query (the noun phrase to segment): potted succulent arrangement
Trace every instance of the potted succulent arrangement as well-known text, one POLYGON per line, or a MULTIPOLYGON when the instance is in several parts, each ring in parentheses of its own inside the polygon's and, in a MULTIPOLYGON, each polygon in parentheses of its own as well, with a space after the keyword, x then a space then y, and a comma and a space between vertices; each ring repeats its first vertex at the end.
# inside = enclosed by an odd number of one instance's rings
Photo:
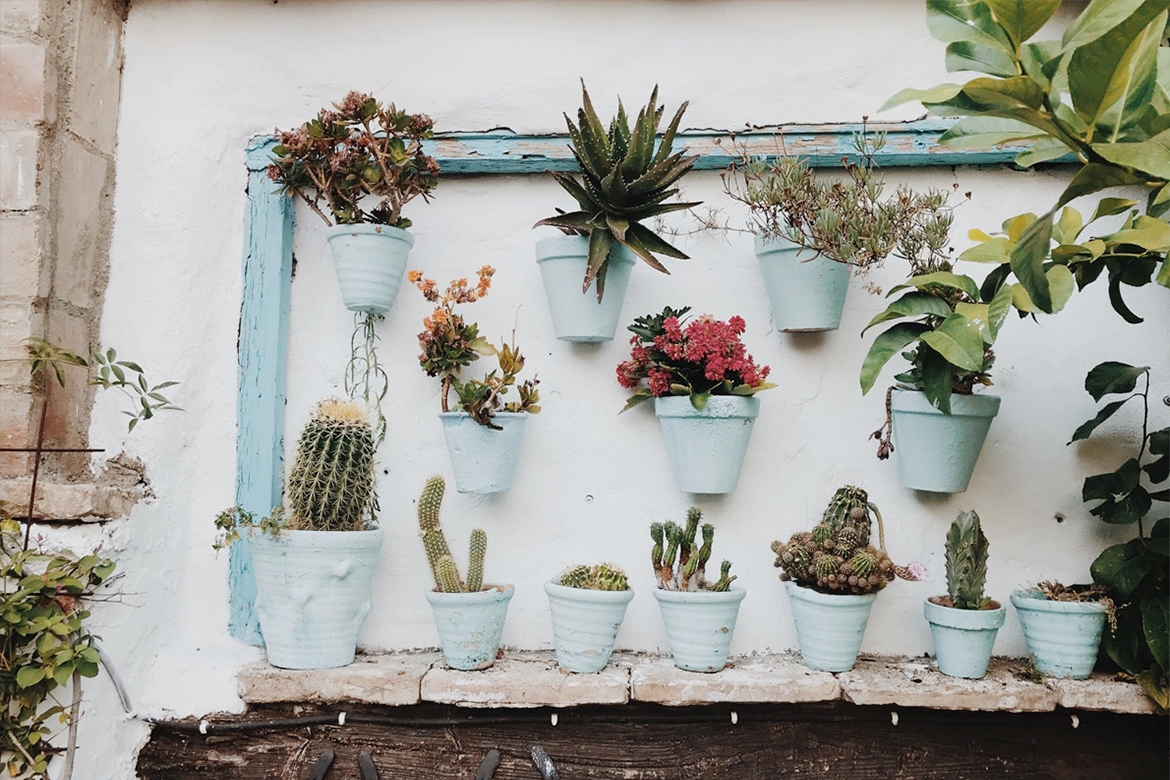
POLYGON ((1096 662, 1105 625, 1108 620, 1112 630, 1116 630, 1117 620, 1115 608, 1107 588, 1098 584, 1065 586, 1056 582, 1044 581, 1035 586, 1013 592, 1011 600, 1022 627, 1026 643, 1035 668, 1043 674, 1054 677, 1085 679, 1090 675, 1096 662))
POLYGON ((623 570, 611 564, 602 563, 594 566, 576 565, 565 569, 555 580, 545 583, 551 613, 557 662, 561 668, 577 673, 592 673, 601 671, 608 663, 628 605, 635 595, 623 570))
POLYGON ((255 609, 270 664, 289 669, 337 668, 353 662, 358 634, 371 608, 370 591, 384 536, 376 521, 375 435, 366 410, 355 402, 335 399, 319 403, 300 434, 293 464, 285 483, 286 508, 277 507, 270 516, 260 520, 237 505, 215 518, 220 534, 216 547, 226 546, 239 538, 241 529, 248 529, 257 589, 255 609))
POLYGON ((461 577, 440 524, 440 510, 445 487, 443 477, 435 476, 428 480, 419 500, 418 515, 421 538, 435 582, 435 588, 427 592, 426 597, 431 606, 445 661, 449 667, 459 670, 476 670, 491 667, 496 659, 510 601, 514 592, 513 586, 484 584, 483 578, 487 541, 486 533, 481 529, 472 530, 470 537, 467 579, 461 577))
POLYGON ((896 577, 914 581, 925 578, 925 571, 919 563, 904 567, 895 565, 886 552, 881 514, 862 488, 845 486, 836 491, 817 526, 812 531, 794 534, 787 543, 775 540, 770 547, 777 556, 774 565, 782 569, 780 578, 786 585, 803 661, 810 669, 838 672, 851 670, 859 653, 871 609, 878 592, 896 577), (871 545, 872 518, 878 521, 879 547, 871 545))
POLYGON ((380 102, 368 94, 353 92, 295 130, 276 132, 277 139, 268 173, 284 193, 300 197, 330 227, 327 233, 345 305, 352 311, 375 315, 386 315, 395 301, 414 236, 407 230, 412 222, 402 214, 405 205, 419 196, 427 201, 438 182, 439 164, 423 151, 422 142, 433 137, 433 121, 425 114, 411 114, 380 102), (367 197, 377 202, 372 208, 367 208, 367 197))
POLYGON ((418 337, 422 351, 418 361, 429 376, 441 377, 440 414, 458 492, 489 493, 507 492, 511 486, 527 416, 540 411, 537 379, 529 379, 517 385, 517 375, 524 369, 525 359, 514 343, 495 347, 479 335, 477 323, 466 323, 454 308, 458 304, 472 303, 488 295, 494 270, 491 266, 482 266, 476 287, 470 288, 466 279, 453 280, 444 292, 440 292, 434 280, 423 278, 421 271, 410 271, 409 279, 436 308, 424 321, 424 329, 418 337), (495 356, 498 367, 479 379, 458 380, 460 371, 482 355, 495 356), (453 388, 458 399, 459 410, 450 410, 449 395, 453 388), (518 400, 505 401, 503 397, 515 386, 518 400))
POLYGON ((580 167, 581 182, 569 173, 553 172, 554 179, 577 201, 578 210, 559 213, 535 223, 559 228, 563 235, 540 239, 535 246, 557 339, 573 342, 602 342, 614 339, 631 272, 638 258, 662 273, 670 273, 656 255, 687 260, 687 256, 642 223, 648 219, 694 206, 699 203, 666 202, 678 192, 677 181, 692 168, 698 157, 685 157, 685 149, 674 153, 672 146, 687 103, 681 105, 660 139, 656 138, 664 107, 657 104, 657 86, 653 91, 647 106, 641 109, 632 127, 621 103, 607 130, 599 118, 582 83, 583 107, 578 111, 576 124, 565 114, 571 142, 570 148, 580 167))
POLYGON ((718 580, 712 582, 707 579, 705 569, 711 555, 715 529, 710 523, 702 524, 702 545, 695 544, 702 516, 697 507, 688 510, 685 528, 671 521, 651 524, 652 561, 657 587, 653 592, 660 609, 674 663, 680 669, 697 672, 718 672, 726 665, 740 604, 746 595, 745 588, 731 584, 737 578, 730 574, 731 562, 723 560, 718 580))
POLYGON ((771 367, 757 366, 741 340, 747 324, 737 315, 724 322, 707 315, 685 322, 690 306, 675 310, 667 306, 660 314, 638 317, 628 329, 633 333, 631 357, 616 368, 619 384, 634 391, 622 412, 653 398, 671 463, 675 483, 680 490, 701 494, 723 494, 735 491, 759 406, 756 393, 776 386, 766 381, 771 367))
POLYGON ((986 675, 998 629, 1004 624, 1006 611, 1004 607, 984 595, 989 543, 981 528, 980 519, 975 511, 960 513, 945 536, 947 595, 930 597, 924 601, 924 615, 930 625, 939 670, 948 676, 976 679, 986 675))

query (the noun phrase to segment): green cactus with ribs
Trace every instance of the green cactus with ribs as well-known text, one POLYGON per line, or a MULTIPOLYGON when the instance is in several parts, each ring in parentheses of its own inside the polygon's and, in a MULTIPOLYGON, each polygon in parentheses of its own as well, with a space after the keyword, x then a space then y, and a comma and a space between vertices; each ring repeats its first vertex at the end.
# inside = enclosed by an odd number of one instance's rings
POLYGON ((945 547, 946 573, 948 592, 952 607, 974 611, 981 608, 990 600, 983 594, 986 581, 989 543, 981 528, 980 519, 974 510, 960 513, 952 524, 946 536, 945 547))
POLYGON ((713 583, 706 578, 705 568, 711 556, 715 530, 711 523, 701 524, 701 544, 697 544, 696 538, 700 531, 701 510, 692 506, 688 511, 685 527, 670 521, 663 523, 656 522, 651 525, 650 533, 653 542, 652 563, 658 585, 662 589, 687 592, 708 591, 727 592, 736 576, 730 575, 731 563, 723 560, 720 577, 713 583))
POLYGON ((624 591, 629 590, 627 575, 622 569, 614 565, 606 563, 602 563, 591 567, 586 565, 576 565, 568 567, 559 577, 558 584, 567 587, 604 591, 624 591))
POLYGON ((435 580, 436 590, 445 593, 474 593, 483 590, 483 576, 487 542, 486 531, 474 528, 470 535, 468 573, 466 581, 462 579, 440 524, 440 511, 445 488, 445 480, 440 476, 433 476, 427 482, 418 503, 418 515, 421 539, 435 580))
POLYGON ((377 507, 375 467, 376 438, 366 409, 352 401, 333 399, 318 404, 299 437, 296 454, 286 482, 288 509, 285 527, 295 530, 337 531, 358 531, 367 529, 374 520, 377 507))

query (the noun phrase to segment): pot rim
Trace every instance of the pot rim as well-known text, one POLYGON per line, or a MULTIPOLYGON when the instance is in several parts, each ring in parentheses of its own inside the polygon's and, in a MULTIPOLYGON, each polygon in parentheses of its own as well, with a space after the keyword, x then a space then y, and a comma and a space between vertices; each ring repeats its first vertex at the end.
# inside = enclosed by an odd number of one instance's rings
MULTIPOLYGON (((532 413, 526 412, 518 412, 498 411, 492 416, 497 417, 501 417, 505 419, 527 418, 532 413)), ((442 419, 470 418, 471 415, 463 411, 449 411, 447 412, 439 412, 438 416, 442 419)))
MULTIPOLYGON (((587 257, 588 251, 588 237, 560 233, 537 239, 535 246, 536 260, 538 264, 549 260, 567 258, 578 258, 587 257)), ((609 257, 610 262, 633 265, 637 262, 634 254, 623 245, 617 243, 611 246, 609 257)))
POLYGON ((458 603, 471 606, 486 605, 510 600, 514 594, 514 585, 507 585, 485 584, 484 589, 475 593, 444 593, 432 589, 425 592, 426 598, 431 605, 458 603))
POLYGON ((407 229, 386 225, 367 223, 333 225, 327 228, 327 237, 331 238, 338 235, 351 234, 382 235, 393 239, 405 241, 411 245, 415 244, 415 236, 407 229))
POLYGON ((708 399, 706 408, 702 411, 695 409, 688 396, 671 396, 654 397, 655 414, 660 417, 746 419, 756 419, 760 410, 760 400, 752 396, 722 395, 712 396, 708 399))
POLYGON ((999 606, 995 609, 987 609, 969 610, 941 605, 931 601, 931 597, 925 597, 924 602, 924 617, 930 624, 959 629, 976 630, 992 630, 1000 628, 1004 624, 1006 616, 1006 608, 1002 602, 996 602, 999 606))
POLYGON ((278 536, 262 532, 254 526, 248 529, 249 540, 251 544, 269 542, 275 544, 286 544, 292 541, 319 544, 327 540, 329 545, 336 547, 361 548, 376 543, 380 546, 385 532, 381 527, 359 531, 327 531, 300 529, 281 529, 278 536))
POLYGON ((954 417, 996 417, 1001 404, 1001 396, 990 393, 973 393, 969 395, 951 394, 951 413, 947 415, 932 406, 927 400, 923 391, 902 389, 896 387, 891 396, 891 409, 895 412, 914 414, 938 415, 954 417))
POLYGON ((1019 611, 1030 611, 1061 613, 1088 614, 1103 614, 1107 611, 1105 606, 1096 601, 1090 602, 1075 602, 1057 601, 1038 597, 1036 591, 1019 589, 1012 592, 1010 599, 1013 606, 1019 611))
POLYGON ((548 596, 569 600, 597 603, 627 603, 633 599, 635 592, 633 588, 628 588, 624 591, 604 591, 563 586, 552 580, 544 582, 544 590, 548 596))
POLYGON ((810 602, 826 605, 854 605, 874 602, 881 590, 866 594, 825 594, 798 584, 791 580, 787 580, 785 585, 790 598, 795 598, 810 602))
POLYGON ((746 595, 746 588, 732 584, 729 591, 696 591, 692 592, 674 591, 657 588, 653 590, 654 597, 660 602, 683 603, 740 603, 746 595))

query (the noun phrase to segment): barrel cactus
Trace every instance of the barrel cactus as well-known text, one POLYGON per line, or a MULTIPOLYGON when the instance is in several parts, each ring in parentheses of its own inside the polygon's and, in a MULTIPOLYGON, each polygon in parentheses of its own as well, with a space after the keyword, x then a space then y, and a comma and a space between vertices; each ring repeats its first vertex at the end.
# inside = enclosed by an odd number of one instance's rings
POLYGON ((624 570, 612 564, 602 563, 591 567, 586 565, 576 565, 568 567, 559 577, 558 582, 561 586, 583 589, 606 591, 624 591, 629 590, 628 580, 624 570))
POLYGON ((972 610, 982 608, 989 600, 984 594, 987 571, 987 564, 989 543, 981 528, 979 517, 975 511, 960 512, 948 531, 945 544, 946 573, 948 593, 953 607, 972 610))
POLYGON ((483 575, 487 544, 486 532, 481 529, 474 529, 470 534, 468 576, 465 582, 461 577, 440 524, 440 511, 445 488, 445 480, 439 476, 434 476, 427 481, 418 504, 420 535, 435 580, 436 590, 445 593, 478 592, 483 589, 483 575))
POLYGON ((377 507, 375 465, 376 438, 365 407, 351 401, 333 399, 319 403, 301 433, 294 461, 286 482, 286 494, 288 505, 287 528, 298 530, 339 531, 358 531, 367 529, 374 520, 377 507))
POLYGON ((701 544, 696 545, 696 536, 700 532, 701 510, 694 506, 688 512, 685 527, 670 521, 663 523, 653 523, 651 527, 652 549, 652 562, 658 585, 662 589, 688 592, 726 590, 736 577, 730 574, 731 563, 724 560, 720 579, 713 583, 708 581, 704 570, 711 556, 715 530, 713 524, 701 524, 701 544))

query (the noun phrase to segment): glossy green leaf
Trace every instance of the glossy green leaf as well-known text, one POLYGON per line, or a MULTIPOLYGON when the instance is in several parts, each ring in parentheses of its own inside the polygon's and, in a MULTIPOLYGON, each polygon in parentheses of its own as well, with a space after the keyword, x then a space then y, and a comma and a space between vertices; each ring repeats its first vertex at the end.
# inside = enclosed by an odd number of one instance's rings
POLYGON ((1066 50, 1092 42, 1115 28, 1138 10, 1146 0, 1092 0, 1063 35, 1062 42, 1066 50))
POLYGON ((984 0, 994 19, 1007 33, 1017 47, 1026 41, 1042 27, 1052 16, 1060 4, 1060 0, 984 0))
POLYGON ((921 89, 907 88, 899 91, 882 105, 879 111, 883 111, 911 101, 916 101, 925 104, 942 103, 950 100, 960 93, 962 85, 948 84, 942 84, 931 88, 921 89))
POLYGON ((39 683, 46 677, 43 669, 39 667, 29 666, 24 666, 19 669, 16 674, 16 683, 21 688, 29 688, 39 683))
POLYGON ((863 330, 863 334, 877 324, 891 320, 906 317, 933 315, 945 318, 951 314, 951 308, 939 297, 927 293, 909 292, 889 305, 886 310, 875 316, 863 330))
POLYGON ((1156 662, 1164 672, 1170 669, 1170 604, 1164 594, 1151 594, 1141 599, 1141 610, 1144 636, 1148 647, 1154 657, 1156 662))
POLYGON ((1001 264, 1011 262, 1011 253, 1015 245, 1011 240, 1005 237, 997 236, 973 246, 961 253, 959 259, 964 261, 986 263, 994 263, 1001 264))
POLYGON ((1140 177, 1126 170, 1110 165, 1099 163, 1088 163, 1077 172, 1059 199, 1055 208, 1059 208, 1076 198, 1110 188, 1134 185, 1140 185, 1144 183, 1140 177))
POLYGON ((871 346, 863 362, 860 377, 860 383, 863 394, 868 393, 882 369, 891 358, 911 343, 918 340, 928 329, 926 325, 919 323, 897 323, 879 335, 871 346))
POLYGON ((1149 46, 1149 35, 1159 35, 1165 25, 1164 10, 1160 16, 1154 8, 1159 3, 1147 3, 1116 27, 1098 38, 1073 50, 1068 63, 1069 86, 1075 110, 1089 127, 1094 127, 1113 106, 1125 105, 1136 90, 1152 96, 1153 82, 1153 69, 1144 65, 1155 55, 1149 46))
POLYGON ((1044 136, 1041 131, 1023 122, 1011 119, 987 116, 972 116, 961 119, 946 130, 939 138, 939 143, 950 148, 961 149, 974 149, 989 148, 1006 142, 1044 136))
POLYGON ((989 344, 993 341, 990 330, 990 322, 989 305, 982 303, 970 303, 960 302, 955 305, 955 313, 963 316, 977 324, 982 339, 985 344, 989 344))
POLYGON ((1150 370, 1148 366, 1137 367, 1116 361, 1107 361, 1099 364, 1089 371, 1085 379, 1084 386, 1086 391, 1098 402, 1107 394, 1129 393, 1135 390, 1137 381, 1150 370))
POLYGON ((1138 486, 1140 477, 1140 468, 1136 458, 1131 458, 1115 471, 1109 473, 1096 475, 1086 478, 1082 490, 1082 500, 1086 502, 1098 500, 1108 500, 1128 494, 1138 486))
POLYGON ((930 404, 945 414, 950 414, 951 410, 950 400, 952 395, 954 371, 951 364, 941 355, 928 345, 922 344, 918 352, 918 361, 922 379, 923 392, 930 404))
POLYGON ((891 289, 887 296, 888 297, 899 291, 911 288, 926 290, 934 289, 938 287, 957 289, 967 294, 972 300, 978 300, 979 296, 978 285, 969 277, 951 272, 935 272, 911 277, 907 282, 898 285, 891 289))
MULTIPOLYGON (((1052 232, 1052 212, 1041 216, 1025 230, 1012 253, 1011 268, 1029 299, 1040 311, 1053 312, 1053 298, 1048 279, 1044 272, 1044 261, 1048 258, 1052 232)), ((1017 308, 1027 311, 1016 302, 1017 308)))
POLYGON ((1118 214, 1138 205, 1138 201, 1130 199, 1111 197, 1101 198, 1097 205, 1090 223, 1102 217, 1118 214))
POLYGON ((961 314, 955 313, 950 316, 936 329, 922 335, 922 339, 954 366, 967 371, 978 371, 983 367, 984 345, 979 323, 971 320, 961 314))
POLYGON ((1086 439, 1092 434, 1094 430, 1110 418, 1115 413, 1127 402, 1137 396, 1130 396, 1124 399, 1108 403, 1100 409, 1095 417, 1087 421, 1077 428, 1071 438, 1069 443, 1086 439))
POLYGON ((1017 69, 1014 57, 1000 46, 990 46, 964 41, 956 41, 947 45, 945 52, 945 66, 948 72, 961 72, 968 71, 1006 77, 1017 75, 1017 69))
POLYGON ((1105 549, 1091 565, 1090 570, 1094 581, 1105 585, 1115 592, 1123 599, 1128 598, 1141 583, 1142 579, 1148 574, 1152 566, 1152 562, 1145 550, 1142 540, 1134 539, 1127 543, 1115 545, 1105 549))
POLYGON ((1060 140, 1049 137, 1040 137, 1030 147, 1020 152, 1013 161, 1017 166, 1025 168, 1038 164, 1055 160, 1070 154, 1072 150, 1060 140))
POLYGON ((1158 219, 1142 215, 1138 217, 1131 228, 1121 230, 1107 237, 1106 240, 1123 243, 1134 244, 1150 251, 1165 251, 1170 250, 1170 224, 1158 219))
POLYGON ((1004 285, 997 292, 988 305, 988 321, 991 338, 989 345, 994 343, 997 338, 1001 328, 1012 308, 1012 302, 1013 296, 1012 285, 1004 285))
POLYGON ((987 46, 1001 48, 1006 52, 1012 50, 1011 42, 1002 27, 994 21, 990 10, 983 0, 927 0, 927 26, 931 34, 937 39, 944 42, 966 41, 987 46))
POLYGON ((1075 242, 1084 225, 1083 219, 1078 210, 1066 206, 1061 212, 1053 231, 1054 239, 1062 244, 1070 244, 1075 242))

